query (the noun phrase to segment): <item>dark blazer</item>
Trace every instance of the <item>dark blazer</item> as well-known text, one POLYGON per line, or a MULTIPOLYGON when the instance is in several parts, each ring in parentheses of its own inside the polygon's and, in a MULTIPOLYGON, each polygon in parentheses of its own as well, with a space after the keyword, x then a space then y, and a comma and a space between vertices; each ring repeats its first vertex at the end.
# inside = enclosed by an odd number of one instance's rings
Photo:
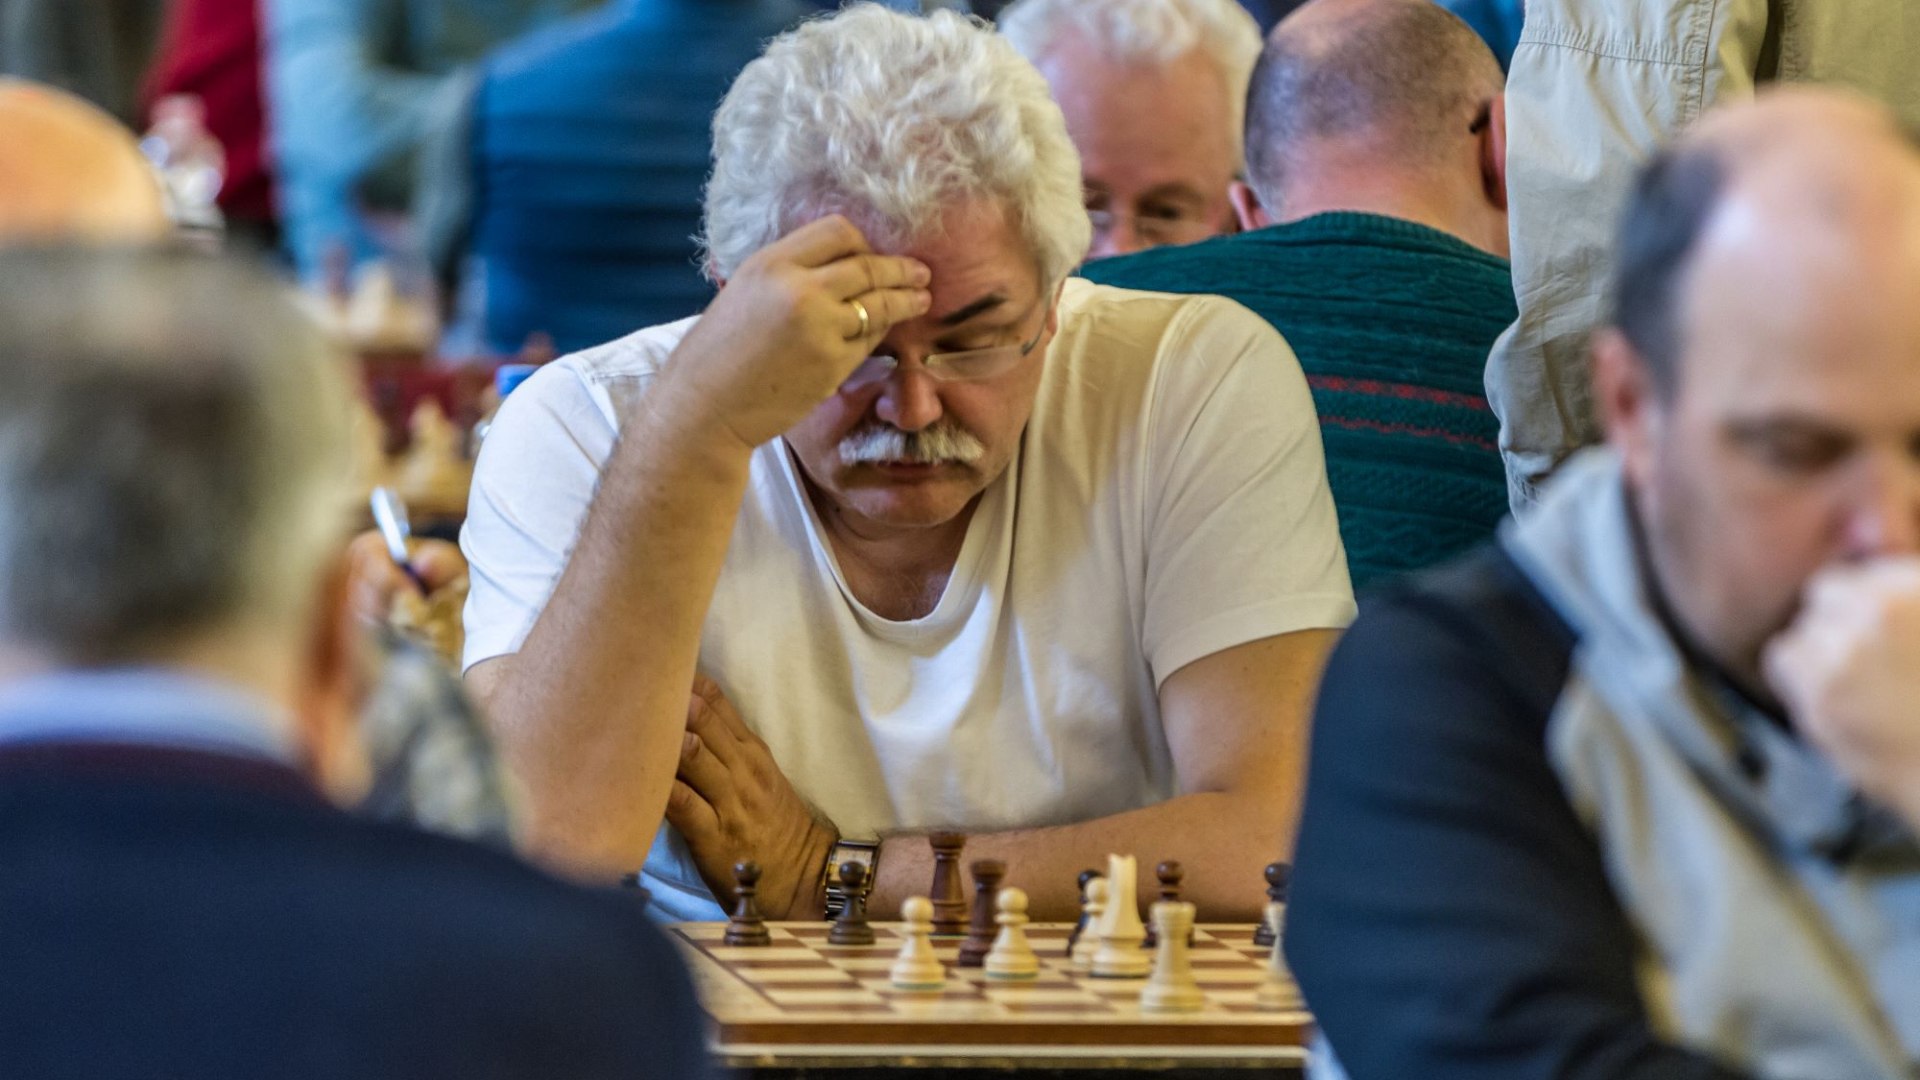
POLYGON ((396 826, 359 820, 331 807, 297 774, 269 763, 189 751, 61 745, 0 748, 0 1076, 52 1080, 217 1080, 221 1078, 645 1080, 704 1076, 703 1026, 684 968, 670 946, 643 918, 639 896, 565 885, 500 852, 396 826))

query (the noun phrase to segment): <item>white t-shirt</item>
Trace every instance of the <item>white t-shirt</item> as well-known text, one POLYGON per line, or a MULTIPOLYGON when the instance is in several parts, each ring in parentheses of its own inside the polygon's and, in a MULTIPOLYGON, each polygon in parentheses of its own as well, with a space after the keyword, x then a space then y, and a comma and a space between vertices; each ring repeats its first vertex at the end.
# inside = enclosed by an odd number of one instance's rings
MULTIPOLYGON (((1182 666, 1228 648, 1292 631, 1346 626, 1355 611, 1310 392, 1292 351, 1266 322, 1231 301, 1101 288, 1078 279, 1068 282, 1032 418, 1008 471, 985 491, 944 595, 928 617, 900 623, 874 615, 848 590, 783 440, 754 452, 750 481, 704 630, 699 667, 726 692, 798 789, 848 836, 939 825, 982 831, 1082 822, 1169 799, 1177 785, 1156 697, 1159 684, 1182 666)), ((624 416, 694 321, 652 328, 548 366, 511 396, 484 442, 462 542, 472 566, 465 663, 469 666, 519 649, 563 569, 624 416)), ((678 837, 664 827, 644 870, 658 916, 677 920, 721 917, 678 837)))

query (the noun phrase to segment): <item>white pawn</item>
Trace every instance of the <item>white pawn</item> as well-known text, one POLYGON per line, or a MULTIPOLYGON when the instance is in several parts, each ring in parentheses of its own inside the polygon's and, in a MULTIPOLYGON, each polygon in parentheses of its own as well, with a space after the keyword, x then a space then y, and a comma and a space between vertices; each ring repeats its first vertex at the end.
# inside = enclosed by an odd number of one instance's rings
POLYGON ((1146 934, 1138 911, 1136 885, 1136 862, 1133 856, 1110 855, 1106 906, 1098 928, 1099 945, 1093 959, 1092 973, 1095 978, 1145 978, 1151 970, 1153 960, 1142 947, 1146 934))
POLYGON ((1256 991, 1255 1007, 1263 1011, 1290 1011, 1302 1008, 1304 1004, 1284 959, 1282 944, 1284 940, 1285 903, 1271 902, 1266 907, 1266 923, 1273 933, 1275 942, 1270 954, 1265 978, 1256 991))
POLYGON ((893 988, 905 990, 939 990, 945 988, 946 971, 936 954, 931 941, 933 914, 932 902, 924 897, 911 897, 902 905, 902 917, 907 938, 891 969, 890 977, 893 988))
POLYGON ((1039 960, 1023 929, 1030 919, 1027 914, 1028 896, 1016 886, 1001 889, 997 898, 999 932, 984 962, 987 978, 994 980, 1029 980, 1037 978, 1040 970, 1039 960))
POLYGON ((1089 972, 1100 941, 1098 931, 1107 901, 1107 881, 1100 876, 1089 880, 1084 907, 1087 917, 1087 924, 1074 945, 1069 961, 1071 969, 1077 972, 1089 972))
POLYGON ((1195 921, 1196 909, 1192 903, 1163 901, 1153 904, 1152 913, 1158 942, 1151 978, 1142 995, 1142 1008, 1156 1012, 1197 1012, 1204 1007, 1205 999, 1192 970, 1188 935, 1195 921))

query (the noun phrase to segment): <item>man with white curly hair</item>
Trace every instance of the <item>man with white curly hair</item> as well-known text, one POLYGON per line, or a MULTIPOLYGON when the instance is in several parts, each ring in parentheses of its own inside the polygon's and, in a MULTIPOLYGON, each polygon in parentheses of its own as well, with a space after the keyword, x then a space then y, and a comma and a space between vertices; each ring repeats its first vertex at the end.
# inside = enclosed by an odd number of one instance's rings
POLYGON ((1262 46, 1259 24, 1233 0, 1018 0, 1000 15, 1001 31, 1046 77, 1082 159, 1086 206, 1095 226, 1092 259, 1187 243, 1236 230, 1228 191, 1243 166, 1242 132, 1248 85, 1262 46))
POLYGON ((484 445, 464 542, 474 567, 466 662, 527 793, 531 842, 546 858, 586 875, 642 873, 661 917, 716 918, 740 859, 760 864, 759 902, 773 917, 816 918, 852 895, 827 870, 864 862, 871 910, 884 917, 929 883, 930 853, 910 831, 953 826, 976 833, 968 853, 1007 860, 1043 919, 1075 911, 1075 873, 1113 850, 1184 861, 1190 895, 1217 919, 1256 914, 1262 864, 1283 853, 1292 828, 1308 696, 1332 637, 1354 611, 1312 404, 1296 359, 1266 322, 1220 298, 1131 293, 1067 279, 1090 243, 1075 151, 1042 77, 999 36, 950 12, 919 19, 863 4, 780 37, 737 80, 717 114, 704 237, 720 294, 703 316, 641 332, 550 366, 509 399, 484 445))

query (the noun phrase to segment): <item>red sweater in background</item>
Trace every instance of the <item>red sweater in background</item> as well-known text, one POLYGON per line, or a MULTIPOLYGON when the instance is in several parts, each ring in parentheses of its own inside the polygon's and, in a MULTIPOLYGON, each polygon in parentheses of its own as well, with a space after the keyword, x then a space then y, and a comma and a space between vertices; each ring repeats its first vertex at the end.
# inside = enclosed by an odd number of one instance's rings
POLYGON ((207 129, 225 148, 227 179, 218 201, 223 211, 232 218, 271 222, 276 216, 273 178, 267 156, 260 17, 256 0, 172 0, 159 49, 145 86, 143 110, 149 112, 157 99, 174 93, 198 96, 204 103, 207 129))

